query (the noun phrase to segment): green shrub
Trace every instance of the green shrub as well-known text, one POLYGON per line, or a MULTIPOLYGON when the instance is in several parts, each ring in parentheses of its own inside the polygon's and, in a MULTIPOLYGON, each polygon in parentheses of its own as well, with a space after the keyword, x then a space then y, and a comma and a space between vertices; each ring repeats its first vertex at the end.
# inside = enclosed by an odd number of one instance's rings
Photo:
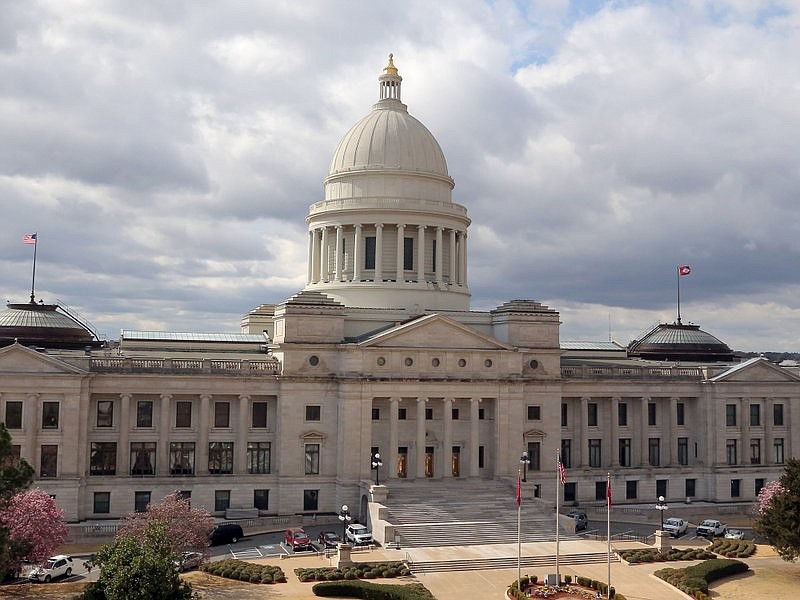
POLYGON ((363 598, 370 600, 435 600, 431 593, 421 584, 416 583, 407 585, 379 584, 374 584, 364 581, 339 581, 318 583, 312 587, 312 591, 316 596, 331 597, 363 598))

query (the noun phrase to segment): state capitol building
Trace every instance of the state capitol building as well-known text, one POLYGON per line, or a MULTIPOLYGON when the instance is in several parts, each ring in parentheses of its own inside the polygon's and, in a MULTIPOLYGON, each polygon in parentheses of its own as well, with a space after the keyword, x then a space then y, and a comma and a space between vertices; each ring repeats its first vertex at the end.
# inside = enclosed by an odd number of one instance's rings
POLYGON ((409 113, 401 98, 401 78, 391 58, 379 78, 377 103, 341 138, 324 181, 324 197, 309 207, 307 282, 303 290, 277 304, 262 304, 241 318, 241 332, 205 334, 122 330, 117 346, 107 347, 56 304, 13 303, 0 313, 0 416, 11 434, 15 452, 35 466, 36 484, 54 496, 70 521, 121 517, 177 489, 220 518, 233 509, 249 509, 262 515, 331 514, 347 503, 356 518, 377 528, 372 503, 411 481, 429 481, 431 494, 477 480, 506 484, 511 504, 522 452, 528 456, 523 494, 554 506, 557 492, 562 506, 605 501, 606 474, 611 473, 614 504, 697 501, 751 503, 764 483, 781 475, 784 461, 800 453, 800 381, 797 370, 756 358, 740 362, 726 344, 692 324, 663 323, 627 347, 611 342, 560 342, 558 309, 530 300, 511 300, 487 312, 471 311, 468 272, 469 219, 466 207, 453 201, 454 184, 441 148, 429 130, 409 113), (566 485, 556 488, 556 452, 566 468, 566 485), (374 454, 381 455, 380 486, 375 486, 374 454))

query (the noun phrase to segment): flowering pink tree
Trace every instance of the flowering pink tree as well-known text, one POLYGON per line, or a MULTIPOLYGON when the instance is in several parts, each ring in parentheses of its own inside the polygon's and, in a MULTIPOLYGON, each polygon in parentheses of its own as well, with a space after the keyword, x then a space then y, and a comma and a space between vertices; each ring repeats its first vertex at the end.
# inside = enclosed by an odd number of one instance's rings
POLYGON ((0 510, 0 524, 8 530, 10 543, 9 561, 8 566, 13 570, 17 570, 23 561, 37 563, 52 555, 55 549, 63 544, 68 532, 64 519, 64 512, 46 492, 37 488, 14 494, 6 507, 0 510))
POLYGON ((794 561, 800 558, 800 460, 793 458, 786 461, 785 470, 779 481, 771 481, 760 491, 755 507, 757 516, 754 525, 754 529, 759 535, 763 536, 784 560, 794 561))
POLYGON ((190 500, 182 498, 178 491, 168 495, 159 504, 150 504, 145 512, 129 514, 119 526, 116 538, 132 537, 144 544, 147 529, 150 524, 157 523, 163 524, 167 530, 167 537, 173 551, 178 552, 191 549, 202 549, 209 546, 209 535, 214 526, 214 519, 207 511, 190 507, 190 500))
POLYGON ((775 480, 767 483, 761 490, 758 495, 756 509, 758 515, 763 516, 769 511, 772 506, 775 497, 788 491, 783 486, 779 480, 775 480))

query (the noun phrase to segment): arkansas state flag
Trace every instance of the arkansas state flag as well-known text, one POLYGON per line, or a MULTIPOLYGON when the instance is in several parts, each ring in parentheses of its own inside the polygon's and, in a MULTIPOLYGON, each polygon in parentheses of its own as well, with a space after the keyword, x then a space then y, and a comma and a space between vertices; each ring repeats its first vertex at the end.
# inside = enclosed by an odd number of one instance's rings
POLYGON ((690 274, 691 272, 691 266, 687 265, 681 265, 677 268, 680 276, 685 276, 690 274))
POLYGON ((521 480, 518 476, 518 480, 516 486, 516 501, 519 508, 521 505, 521 480))
POLYGON ((610 509, 612 502, 611 485, 610 478, 607 482, 607 492, 606 490, 607 504, 608 508, 610 509))

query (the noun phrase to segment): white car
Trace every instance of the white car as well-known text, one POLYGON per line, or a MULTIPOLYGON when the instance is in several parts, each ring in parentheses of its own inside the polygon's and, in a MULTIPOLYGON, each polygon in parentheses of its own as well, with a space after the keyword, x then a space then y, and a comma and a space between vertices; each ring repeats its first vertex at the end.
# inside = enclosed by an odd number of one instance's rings
POLYGON ((739 529, 729 529, 725 534, 724 538, 733 539, 744 539, 744 532, 739 529))
POLYGON ((663 526, 663 530, 669 533, 674 537, 679 537, 685 534, 688 529, 688 522, 680 518, 672 517, 665 520, 663 526))
POLYGON ((50 558, 41 565, 32 570, 28 576, 31 581, 41 581, 48 583, 52 580, 60 576, 71 577, 73 570, 73 560, 70 556, 64 555, 57 555, 50 558))
POLYGON ((351 543, 354 545, 369 544, 373 542, 371 533, 363 524, 351 524, 347 526, 345 534, 346 541, 351 543))

